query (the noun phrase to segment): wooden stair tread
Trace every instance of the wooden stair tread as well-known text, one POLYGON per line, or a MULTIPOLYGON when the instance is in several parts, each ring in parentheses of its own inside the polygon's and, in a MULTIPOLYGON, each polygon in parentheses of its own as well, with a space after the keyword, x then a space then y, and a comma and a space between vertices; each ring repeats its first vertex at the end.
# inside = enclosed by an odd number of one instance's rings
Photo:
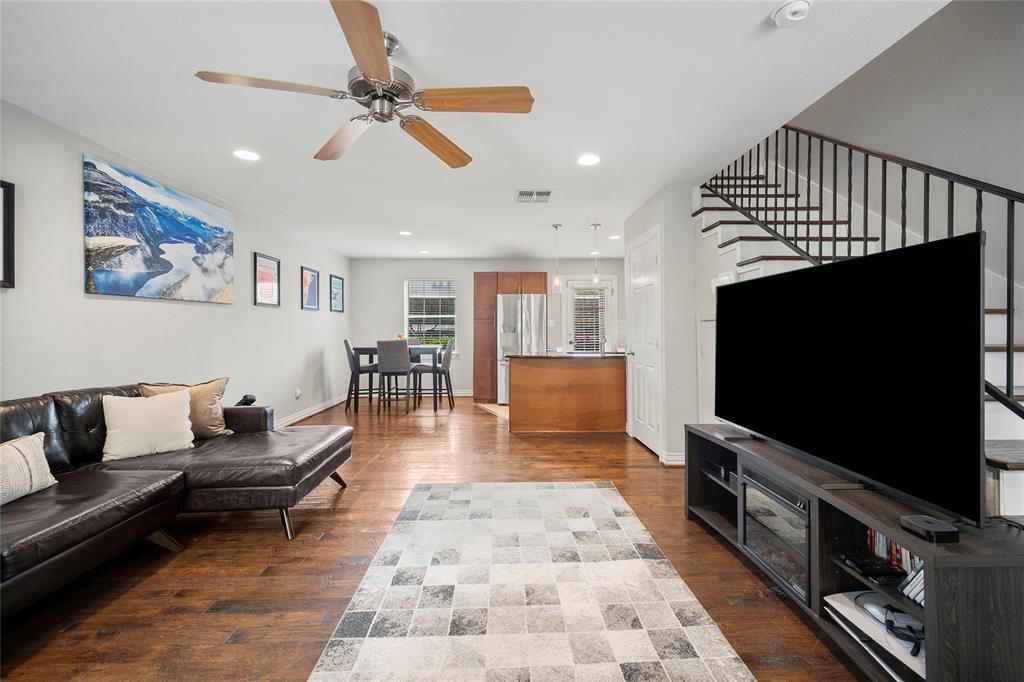
MULTIPOLYGON (((758 207, 746 207, 746 208, 760 211, 777 213, 796 212, 821 211, 820 207, 804 206, 760 206, 758 207)), ((701 207, 691 214, 691 217, 696 217, 706 211, 724 211, 737 212, 738 209, 728 206, 714 206, 710 207, 701 207)))
MULTIPOLYGON (((1019 402, 1024 401, 1024 386, 1015 386, 1015 394, 1011 396, 1015 400, 1019 402)), ((996 399, 987 393, 985 395, 985 400, 989 402, 994 402, 996 399)), ((1004 386, 999 386, 997 387, 1005 393, 1007 388, 1004 386)))
MULTIPOLYGON (((781 192, 769 193, 731 193, 721 192, 726 196, 730 198, 795 198, 801 196, 797 193, 785 193, 781 192)), ((719 198, 719 194, 709 193, 702 193, 702 198, 719 198)))
POLYGON ((766 179, 766 175, 725 175, 723 176, 718 176, 717 179, 720 180, 761 180, 766 179))
MULTIPOLYGON (((794 221, 781 221, 767 220, 762 222, 768 225, 778 225, 782 224, 793 225, 814 225, 823 226, 827 225, 848 224, 847 220, 832 221, 828 220, 816 220, 808 221, 804 220, 794 221)), ((742 219, 740 220, 722 220, 716 221, 701 229, 701 233, 706 233, 723 225, 754 226, 758 224, 751 220, 742 219)), ((846 238, 837 236, 837 242, 846 238)), ((832 239, 829 235, 825 240, 832 239)), ((854 239, 862 239, 862 237, 857 237, 854 239)))
POLYGON ((1024 470, 1024 441, 1018 440, 985 440, 985 446, 986 462, 988 466, 1004 470, 1024 470))
MULTIPOLYGON (((800 256, 795 254, 793 255, 759 255, 736 263, 736 267, 741 267, 759 262, 772 261, 803 261, 807 260, 800 256)), ((831 256, 820 256, 820 260, 824 262, 831 262, 834 260, 845 260, 851 258, 850 256, 839 256, 835 258, 831 256)))
MULTIPOLYGON (((1005 353, 1007 349, 1007 344, 985 344, 985 352, 994 352, 1005 353)), ((1014 344, 1013 349, 1015 353, 1020 352, 1024 352, 1024 344, 1014 344)))
MULTIPOLYGON (((768 235, 759 235, 755 236, 736 236, 717 245, 721 248, 740 241, 768 242, 779 241, 775 237, 768 235)), ((788 240, 799 243, 800 241, 823 242, 827 242, 831 241, 832 237, 817 237, 813 236, 809 238, 804 237, 792 238, 788 240)), ((836 242, 844 242, 848 241, 863 242, 863 237, 836 237, 836 242)), ((868 237, 869 241, 878 241, 879 237, 868 237)))
POLYGON ((1005 315, 1009 312, 1007 308, 985 308, 985 314, 990 315, 1005 315))
POLYGON ((713 189, 717 191, 732 189, 752 189, 761 188, 765 189, 782 187, 782 183, 746 183, 724 184, 705 183, 702 187, 702 189, 713 189))

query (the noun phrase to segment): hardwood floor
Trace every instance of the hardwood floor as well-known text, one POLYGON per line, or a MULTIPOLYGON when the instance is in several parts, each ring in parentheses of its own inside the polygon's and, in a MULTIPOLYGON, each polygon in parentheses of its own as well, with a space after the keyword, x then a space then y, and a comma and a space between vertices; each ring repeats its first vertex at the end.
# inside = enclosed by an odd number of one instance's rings
POLYGON ((622 434, 510 435, 503 420, 474 406, 469 398, 458 398, 454 411, 431 412, 428 403, 407 417, 401 409, 382 415, 364 408, 358 416, 335 407, 304 422, 353 424, 356 430, 352 459, 340 470, 350 486, 343 490, 329 478, 291 513, 298 537, 286 541, 276 511, 182 515, 167 529, 187 547, 178 555, 143 542, 2 626, 2 675, 9 679, 305 680, 374 554, 415 482, 612 480, 756 676, 762 680, 842 680, 858 678, 847 660, 733 550, 722 545, 701 526, 683 519, 683 468, 663 468, 649 451, 622 434))

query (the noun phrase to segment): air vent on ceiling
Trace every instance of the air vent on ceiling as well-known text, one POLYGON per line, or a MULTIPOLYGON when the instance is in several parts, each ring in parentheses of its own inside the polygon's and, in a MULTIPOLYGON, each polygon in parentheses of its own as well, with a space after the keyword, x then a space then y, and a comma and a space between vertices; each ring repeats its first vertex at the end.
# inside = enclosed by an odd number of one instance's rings
POLYGON ((516 195, 515 202, 518 203, 548 203, 552 194, 552 190, 519 190, 516 195))

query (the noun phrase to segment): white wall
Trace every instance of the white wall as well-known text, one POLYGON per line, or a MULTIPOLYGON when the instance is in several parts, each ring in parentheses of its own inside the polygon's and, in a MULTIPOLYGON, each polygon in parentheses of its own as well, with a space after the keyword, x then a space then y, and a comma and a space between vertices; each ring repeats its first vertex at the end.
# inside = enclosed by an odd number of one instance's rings
POLYGON ((684 428, 687 423, 695 423, 698 418, 696 335, 697 306, 695 288, 695 236, 691 215, 693 208, 692 183, 669 185, 657 193, 626 219, 624 233, 628 258, 630 243, 648 229, 657 224, 661 225, 663 247, 661 273, 664 362, 663 373, 664 401, 662 423, 664 430, 664 444, 659 456, 664 464, 682 464, 684 459, 684 428))
POLYGON ((0 111, 0 176, 16 185, 16 289, 0 290, 2 309, 2 370, 0 392, 5 399, 35 395, 46 391, 146 381, 195 382, 222 376, 231 377, 224 400, 231 405, 244 393, 255 393, 259 403, 274 406, 279 421, 345 395, 349 373, 341 339, 350 334, 351 311, 341 314, 328 312, 328 275, 344 276, 351 287, 348 258, 208 195, 180 179, 169 177, 5 102, 0 111), (83 294, 83 222, 82 155, 86 151, 232 210, 235 218, 235 303, 228 305, 83 294), (254 249, 282 259, 282 304, 280 308, 256 308, 252 301, 252 254, 254 249), (299 306, 299 268, 304 264, 321 272, 321 311, 302 311, 299 306), (293 398, 296 387, 304 392, 300 399, 293 398))
POLYGON ((950 3, 796 117, 792 124, 1014 189, 1024 188, 1024 2, 971 1, 950 3))
MULTIPOLYGON (((453 358, 452 375, 454 390, 464 394, 472 393, 473 343, 473 300, 475 272, 507 271, 530 272, 542 271, 548 273, 550 292, 555 267, 554 259, 351 259, 351 268, 353 283, 349 289, 349 310, 353 313, 352 344, 372 345, 381 339, 391 339, 404 330, 404 280, 419 278, 456 279, 456 330, 458 355, 453 358)), ((593 259, 560 259, 560 271, 563 281, 575 277, 590 278, 593 268, 593 259)), ((614 275, 621 289, 623 282, 623 259, 598 259, 601 276, 614 275)), ((616 291, 619 320, 625 320, 625 301, 620 291, 616 291)))

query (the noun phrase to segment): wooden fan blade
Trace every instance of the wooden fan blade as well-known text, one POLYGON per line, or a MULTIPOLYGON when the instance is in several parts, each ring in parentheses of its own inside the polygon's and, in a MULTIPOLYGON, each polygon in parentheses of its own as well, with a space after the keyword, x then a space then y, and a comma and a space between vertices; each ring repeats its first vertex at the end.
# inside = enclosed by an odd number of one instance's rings
POLYGON ((439 131, 420 117, 408 116, 401 121, 401 128, 452 168, 459 168, 467 165, 473 160, 470 156, 439 131))
POLYGON ((372 124, 371 120, 360 118, 353 118, 344 124, 336 133, 318 152, 313 158, 324 161, 338 159, 365 133, 372 124))
POLYGON ((417 103, 427 110, 443 112, 527 113, 531 111, 534 100, 528 87, 522 86, 506 86, 504 87, 479 87, 430 89, 422 90, 417 93, 417 103))
POLYGON ((382 27, 378 10, 371 4, 362 0, 331 0, 331 4, 360 71, 367 77, 386 82, 391 80, 391 72, 384 40, 382 27))
POLYGON ((260 88, 330 97, 336 97, 343 92, 334 89, 323 87, 283 81, 226 73, 207 71, 197 71, 194 76, 207 82, 260 88))

